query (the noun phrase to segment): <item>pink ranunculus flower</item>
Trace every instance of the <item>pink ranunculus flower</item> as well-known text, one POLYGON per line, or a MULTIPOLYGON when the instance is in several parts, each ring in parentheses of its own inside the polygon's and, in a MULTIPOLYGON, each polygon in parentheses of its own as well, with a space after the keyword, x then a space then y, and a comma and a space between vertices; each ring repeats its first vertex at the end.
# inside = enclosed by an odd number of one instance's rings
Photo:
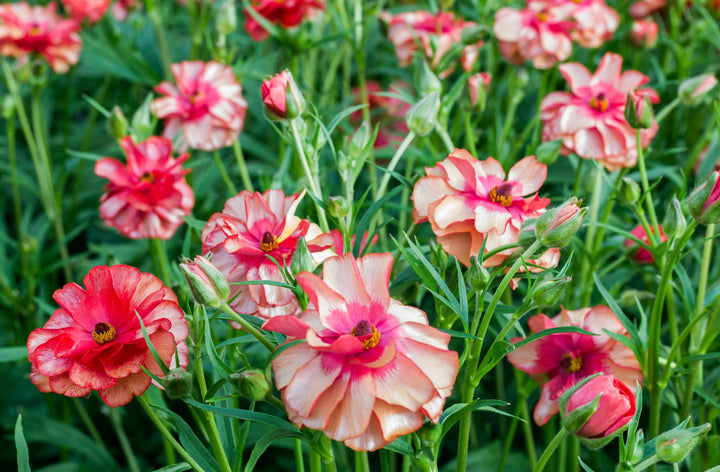
POLYGON ((177 148, 184 151, 187 147, 209 151, 232 145, 238 138, 243 126, 248 103, 242 96, 242 87, 237 81, 231 68, 216 61, 205 62, 199 61, 184 61, 170 66, 178 86, 165 81, 154 89, 164 96, 153 100, 150 107, 152 113, 161 119, 165 119, 164 136, 174 141, 177 148))
MULTIPOLYGON (((541 118, 543 122, 543 141, 563 140, 561 151, 565 156, 573 152, 583 158, 597 160, 610 171, 625 167, 633 167, 637 161, 637 152, 635 130, 628 125, 624 113, 628 93, 637 90, 637 94, 647 95, 652 103, 657 103, 659 99, 657 94, 653 89, 637 89, 650 80, 640 72, 632 70, 621 73, 622 57, 613 53, 605 53, 596 71, 593 75, 581 63, 567 63, 560 66, 560 71, 570 85, 571 93, 563 92, 552 92, 545 97, 541 104, 541 118)), ((641 130, 641 143, 643 147, 648 145, 658 130, 657 122, 653 118, 652 127, 641 130)))
MULTIPOLYGON (((540 198, 537 192, 547 176, 547 167, 536 160, 534 156, 526 157, 514 165, 506 175, 501 165, 492 158, 481 161, 474 158, 466 150, 456 149, 448 157, 431 168, 426 168, 427 177, 422 177, 416 184, 411 198, 414 204, 413 219, 416 224, 429 221, 438 241, 447 253, 454 256, 468 267, 472 256, 478 256, 484 244, 486 252, 507 244, 517 242, 520 226, 524 220, 537 217, 544 212, 550 201, 546 198, 540 198)), ((542 257, 527 263, 551 267, 557 263, 559 255, 558 249, 551 249, 542 257)), ((482 261, 484 266, 498 266, 516 250, 510 248, 482 261)))
POLYGON ((550 0, 530 1, 524 10, 519 10, 508 7, 499 8, 495 16, 493 30, 499 42, 499 50, 507 60, 514 63, 521 64, 527 60, 531 60, 535 68, 546 69, 568 58, 572 50, 572 40, 569 34, 574 23, 568 20, 565 9, 558 9, 550 0))
POLYGON ((286 282, 279 268, 268 256, 272 257, 281 265, 290 265, 300 237, 304 237, 312 257, 317 264, 334 253, 331 249, 333 242, 332 236, 322 232, 318 226, 294 215, 297 207, 305 193, 286 197, 281 190, 269 190, 264 193, 243 191, 228 200, 222 212, 212 215, 202 233, 203 253, 224 276, 230 285, 230 306, 238 313, 257 316, 265 319, 280 315, 297 315, 302 311, 291 289, 272 285, 232 285, 238 282, 265 280, 279 282, 286 282))
POLYGON ((276 386, 280 391, 290 419, 298 426, 321 430, 330 438, 339 441, 356 450, 377 450, 399 437, 419 429, 425 417, 436 423, 439 419, 446 399, 451 393, 458 370, 458 354, 447 349, 450 336, 428 325, 426 314, 418 308, 406 306, 390 297, 388 287, 393 260, 391 254, 372 254, 356 259, 350 254, 326 259, 322 279, 309 272, 301 272, 296 278, 311 302, 300 317, 291 316, 275 317, 265 323, 262 328, 286 334, 288 342, 301 339, 306 342, 289 347, 274 359, 273 366, 276 386))
POLYGON ((136 268, 124 265, 94 267, 84 279, 85 289, 74 283, 69 283, 54 293, 53 297, 60 306, 42 328, 34 330, 29 336, 27 344, 31 370, 31 381, 43 392, 53 392, 72 397, 85 396, 95 389, 107 405, 113 407, 122 406, 130 402, 134 396, 142 395, 151 383, 151 378, 141 369, 142 365, 157 376, 163 375, 144 338, 138 316, 142 319, 149 339, 162 360, 169 368, 186 367, 188 363, 188 350, 185 340, 188 335, 188 326, 174 293, 152 274, 142 273, 136 268), (176 351, 180 362, 176 366, 176 351))
POLYGON ((468 78, 467 82, 470 98, 471 104, 473 107, 477 104, 481 88, 485 93, 489 90, 492 78, 490 73, 481 72, 473 75, 468 78))
POLYGON ((90 23, 94 23, 100 20, 108 10, 111 0, 61 0, 64 7, 68 10, 73 18, 79 22, 81 22, 87 18, 90 23))
MULTIPOLYGON (((634 252, 632 259, 638 263, 643 264, 650 264, 654 263, 654 257, 648 250, 640 246, 634 241, 629 238, 625 240, 624 247, 630 251, 634 252)), ((646 244, 650 244, 649 238, 642 225, 638 224, 631 232, 631 234, 646 244)), ((667 236, 663 232, 662 226, 659 228, 660 242, 663 242, 667 240, 667 236)), ((654 228, 651 227, 651 234, 655 234, 654 228)))
MULTIPOLYGON (((441 61, 454 45, 461 43, 463 30, 477 26, 474 22, 466 21, 450 12, 439 12, 435 14, 425 11, 401 12, 395 15, 383 11, 379 17, 388 24, 388 38, 393 43, 400 66, 404 67, 410 64, 415 53, 421 49, 431 67, 435 69, 439 66, 441 61)), ((460 62, 464 70, 469 71, 477 59, 478 51, 484 42, 480 41, 474 44, 465 46, 460 53, 460 62)), ((455 67, 451 64, 448 68, 436 72, 442 77, 449 75, 455 67)))
MULTIPOLYGON (((604 330, 627 336, 627 332, 615 314, 606 306, 601 305, 595 307, 576 310, 567 310, 563 308, 557 316, 550 318, 543 314, 531 317, 528 321, 528 326, 533 333, 556 327, 575 326, 596 334, 595 336, 578 333, 562 333, 552 334, 527 344, 508 354, 508 360, 517 368, 530 374, 541 387, 541 396, 534 412, 534 420, 539 425, 543 425, 555 414, 559 411, 559 400, 562 393, 580 379, 596 373, 612 374, 627 385, 634 393, 636 381, 642 382, 643 374, 638 361, 630 349, 607 335, 604 330)), ((515 338, 510 341, 516 343, 523 338, 515 338)))
POLYGON ((627 385, 612 375, 600 375, 593 378, 573 392, 568 399, 565 411, 562 412, 563 416, 567 416, 577 409, 593 402, 598 395, 601 395, 596 410, 578 430, 573 432, 578 437, 588 439, 600 439, 611 435, 625 426, 632 420, 636 412, 635 394, 627 385))
POLYGON ((571 11, 570 16, 575 23, 570 36, 583 47, 588 48, 597 48, 612 37, 619 25, 619 16, 617 12, 606 4, 605 0, 555 0, 571 5, 571 11))
POLYGON ((134 143, 131 137, 124 137, 120 143, 127 157, 127 166, 112 158, 103 158, 96 162, 95 171, 97 175, 110 181, 105 188, 106 192, 101 198, 100 215, 106 225, 113 227, 126 237, 134 239, 145 238, 170 239, 183 221, 183 216, 189 216, 194 205, 194 195, 184 176, 190 171, 182 169, 182 164, 189 158, 187 153, 176 158, 171 158, 172 144, 168 139, 160 137, 151 137, 140 143, 134 143))
POLYGON ((45 7, 41 6, 30 6, 26 1, 17 3, 5 3, 0 6, 0 55, 16 57, 23 62, 27 60, 29 55, 35 53, 45 58, 55 72, 64 73, 68 71, 70 67, 78 62, 82 45, 82 41, 78 33, 80 28, 78 22, 72 19, 65 19, 56 13, 56 5, 53 1, 45 7))
POLYGON ((629 10, 630 14, 633 18, 637 20, 645 18, 652 14, 654 12, 666 6, 666 0, 639 0, 631 5, 629 10))
POLYGON ((652 48, 657 41, 658 31, 658 24, 651 19, 647 20, 635 20, 632 25, 631 34, 631 40, 634 45, 646 48, 652 48))
MULTIPOLYGON (((266 19, 271 23, 278 24, 283 28, 287 29, 295 27, 301 24, 306 18, 311 18, 318 12, 323 10, 325 6, 325 0, 250 0, 251 7, 261 16, 266 19)), ((252 39, 256 41, 261 41, 267 38, 269 34, 251 15, 246 12, 245 28, 252 39)))

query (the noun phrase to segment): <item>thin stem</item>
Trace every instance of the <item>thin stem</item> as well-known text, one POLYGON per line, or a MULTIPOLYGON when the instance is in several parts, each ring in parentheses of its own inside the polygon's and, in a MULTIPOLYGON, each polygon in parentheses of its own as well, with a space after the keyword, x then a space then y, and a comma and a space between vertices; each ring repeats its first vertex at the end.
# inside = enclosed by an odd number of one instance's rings
POLYGON ((236 313, 232 309, 227 303, 223 303, 219 308, 226 314, 243 327, 249 333, 253 336, 270 351, 274 351, 275 347, 253 326, 250 324, 243 318, 236 313))
POLYGON ((221 159, 217 150, 213 150, 212 153, 217 167, 220 173, 221 177, 225 184, 228 189, 233 196, 237 194, 238 192, 230 177, 224 164, 221 159))
MULTIPOLYGON (((706 227, 705 242, 704 240, 703 251, 696 301, 696 314, 702 313, 705 307, 706 292, 710 265, 712 259, 713 249, 713 239, 716 227, 713 223, 706 227)), ((702 337, 707 325, 707 320, 701 320, 696 326, 692 333, 690 346, 692 351, 696 351, 700 344, 702 337)))
MULTIPOLYGON (((84 425, 85 425, 94 441, 103 448, 106 448, 105 444, 101 436, 87 411, 82 402, 77 398, 73 398, 73 403, 77 410, 79 414, 84 425)), ((113 410, 111 407, 111 411, 113 410)))
POLYGON ((170 52, 162 24, 162 20, 154 0, 145 0, 145 6, 154 28, 156 38, 160 52, 161 60, 163 68, 163 73, 166 79, 170 79, 172 75, 170 67, 171 61, 170 52))
POLYGON ((449 154, 456 149, 446 129, 442 127, 438 124, 435 125, 435 130, 439 135, 449 154))
POLYGON ((471 154, 476 157, 478 156, 476 147, 475 142, 475 134, 472 128, 471 117, 470 111, 466 110, 464 114, 465 138, 466 146, 468 146, 468 149, 471 154))
POLYGON ((253 185, 248 172, 244 156, 239 139, 237 139, 233 144, 233 149, 243 184, 247 191, 254 192, 253 185))
MULTIPOLYGON (((588 216, 588 222, 593 223, 597 222, 601 204, 602 203, 603 173, 602 169, 596 168, 595 171, 593 188, 592 193, 592 199, 588 216)), ((578 280, 585 281, 589 280, 589 270, 594 266, 595 252, 595 238, 597 227, 593 224, 589 224, 586 235, 585 243, 585 247, 590 251, 588 263, 582 265, 582 277, 578 280)), ((592 284, 588 284, 588 286, 584 292, 581 306, 588 306, 592 295, 592 284)))
POLYGON ((660 461, 660 458, 656 455, 658 454, 655 454, 642 462, 633 466, 633 471, 636 472, 640 472, 655 464, 660 461))
POLYGON ((120 443, 123 453, 128 461, 128 466, 132 472, 139 472, 141 471, 131 445, 123 427, 118 408, 110 408, 110 416, 111 422, 120 443))
POLYGON ((562 443, 565 438, 569 433, 565 428, 561 428, 561 430, 557 433, 553 439, 544 451, 540 458, 532 470, 534 472, 539 472, 543 470, 546 464, 551 457, 558 446, 562 443))
MULTIPOLYGON (((317 199, 322 201, 323 197, 318 184, 310 169, 308 159, 306 157, 295 119, 289 122, 291 131, 299 157, 310 186, 310 189, 317 199)), ((329 231, 326 215, 324 210, 316 201, 315 203, 321 228, 325 232, 329 231)))
POLYGON ((673 110, 681 103, 680 97, 676 97, 673 101, 662 109, 655 117, 656 121, 658 124, 673 110))
POLYGON ((310 472, 321 472, 322 466, 322 460, 320 455, 312 448, 310 448, 309 455, 309 468, 310 472))
MULTIPOLYGON (((22 225, 22 211, 19 184, 19 180, 17 174, 16 149, 15 144, 15 127, 14 116, 6 117, 7 131, 7 150, 8 154, 10 175, 12 184, 13 202, 17 231, 17 237, 22 274, 26 277, 31 276, 28 267, 27 255, 24 249, 24 233, 22 225)), ((29 292, 27 297, 34 297, 34 294, 29 292)))
MULTIPOLYGON (((638 167, 640 172, 643 192, 643 199, 648 211, 655 235, 660 236, 658 221, 654 206, 646 171, 644 155, 641 140, 640 129, 636 129, 636 145, 638 157, 638 167)), ((652 234, 648 234, 649 238, 654 236, 652 234)))
POLYGON ((170 286, 171 282, 169 267, 169 263, 164 241, 158 238, 149 238, 150 248, 153 257, 153 261, 156 262, 157 267, 155 268, 161 275, 162 279, 166 285, 170 286))
POLYGON ((302 442, 298 439, 294 439, 294 453, 296 468, 296 472, 305 472, 304 458, 302 448, 302 442))
POLYGON ((375 201, 382 199, 386 191, 391 175, 405 151, 412 142, 416 135, 412 130, 406 136, 394 154, 387 168, 375 197, 375 201))
POLYGON ((354 455, 355 463, 355 472, 370 472, 368 456, 366 451, 355 451, 354 455))

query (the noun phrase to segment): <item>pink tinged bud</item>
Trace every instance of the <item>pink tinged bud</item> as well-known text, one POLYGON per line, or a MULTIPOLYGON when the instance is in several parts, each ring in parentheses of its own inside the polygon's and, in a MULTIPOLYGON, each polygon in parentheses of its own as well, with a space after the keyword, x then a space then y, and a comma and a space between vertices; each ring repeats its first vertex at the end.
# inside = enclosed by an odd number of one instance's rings
MULTIPOLYGON (((630 253, 633 260, 640 264, 650 264, 654 263, 654 258, 651 252, 640 246, 633 240, 628 238, 623 245, 630 253)), ((642 225, 638 224, 631 232, 631 234, 646 244, 650 244, 649 238, 642 225)), ((659 229, 659 237, 661 242, 668 240, 661 226, 659 229)), ((651 233, 655 234, 655 229, 651 227, 651 233)))
POLYGON ((624 111, 625 119, 632 128, 639 129, 648 129, 652 127, 654 123, 654 117, 649 95, 635 91, 628 93, 625 110, 624 111))
POLYGON ((197 256, 194 261, 187 260, 179 265, 187 281, 194 299, 200 304, 211 307, 218 307, 228 300, 229 292, 229 284, 220 271, 213 266, 205 257, 197 256))
POLYGON ((674 429, 666 432, 658 436, 656 443, 656 452, 658 457, 665 462, 672 463, 677 463, 685 459, 693 450, 707 435, 712 427, 709 423, 692 428, 678 430, 674 429))
POLYGON ((484 107, 486 95, 490 87, 491 79, 491 74, 482 72, 482 73, 475 74, 469 77, 467 81, 471 104, 474 107, 480 105, 479 109, 484 107))
POLYGON ((304 100, 297 87, 291 74, 287 69, 278 74, 268 79, 262 84, 261 91, 262 99, 269 117, 274 120, 282 120, 295 118, 301 114, 304 108, 304 100))
POLYGON ((716 86, 718 82, 715 76, 709 73, 707 73, 687 80, 681 83, 678 89, 678 94, 681 100, 687 105, 694 105, 700 102, 703 96, 716 86))
POLYGON ((691 193, 687 200, 690 213, 699 223, 707 225, 720 222, 720 185, 718 185, 718 172, 716 171, 711 174, 709 178, 691 193))
POLYGON ((546 247, 563 247, 567 245, 581 226, 587 209, 579 206, 582 203, 575 196, 560 206, 550 210, 539 217, 536 224, 536 234, 540 242, 546 247))
POLYGON ((656 22, 652 20, 637 20, 633 22, 631 33, 631 40, 633 44, 639 47, 650 48, 654 47, 657 41, 658 31, 658 26, 656 22))

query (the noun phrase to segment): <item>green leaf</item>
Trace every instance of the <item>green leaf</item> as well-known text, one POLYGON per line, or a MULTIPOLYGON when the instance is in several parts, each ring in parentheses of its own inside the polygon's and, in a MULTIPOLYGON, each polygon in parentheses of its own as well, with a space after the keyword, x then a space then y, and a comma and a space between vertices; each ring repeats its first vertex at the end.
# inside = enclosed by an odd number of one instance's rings
POLYGON ((578 333, 596 336, 599 334, 587 331, 578 327, 570 326, 563 327, 559 327, 547 329, 533 334, 513 345, 515 350, 529 343, 542 338, 553 334, 564 333, 578 333))
POLYGON ((577 459, 579 462, 579 463, 585 472, 595 472, 594 470, 584 463, 580 457, 578 455, 577 459))
POLYGON ((17 453, 17 460, 18 472, 30 472, 29 457, 28 447, 23 433, 22 420, 22 415, 18 415, 14 430, 15 442, 17 453))
POLYGON ((388 445, 383 448, 383 449, 397 453, 406 456, 414 456, 415 453, 411 445, 407 443, 405 437, 400 437, 388 445))
POLYGON ((632 350, 642 365, 642 360, 645 357, 642 352, 645 348, 634 324, 627 316, 607 290, 599 279, 596 272, 593 272, 593 276, 596 286, 610 308, 619 319, 629 334, 636 348, 632 350))
POLYGON ((299 439, 308 442, 308 439, 306 435, 299 432, 295 432, 280 430, 275 430, 266 434, 257 441, 245 466, 245 472, 251 472, 254 468, 258 460, 268 447, 276 440, 286 438, 299 439))
POLYGON ((184 462, 180 463, 166 466, 155 470, 154 472, 180 472, 188 470, 192 468, 189 463, 184 462))
POLYGON ((233 369, 230 368, 226 362, 225 363, 216 350, 212 337, 212 333, 210 327, 210 321, 206 311, 204 312, 205 320, 205 330, 204 339, 206 350, 208 353, 210 361, 214 368, 218 373, 225 372, 226 376, 233 373, 233 369))
MULTIPOLYGON (((499 400, 489 399, 491 400, 475 400, 469 403, 457 403, 447 408, 441 417, 440 424, 442 424, 442 430, 441 437, 444 437, 449 431, 461 418, 465 413, 475 411, 494 411, 509 415, 506 413, 499 410, 493 407, 500 406, 507 406, 509 403, 499 400)), ((519 420, 524 422, 525 420, 518 418, 519 420)), ((509 416, 516 418, 512 415, 509 416)))
POLYGON ((0 363, 12 362, 27 361, 28 359, 28 353, 27 346, 14 346, 12 347, 6 347, 0 348, 0 363))
POLYGON ((204 445, 201 440, 197 437, 190 426, 180 416, 168 409, 157 405, 150 405, 152 408, 162 412, 167 415, 177 431, 182 445, 197 463, 206 471, 217 471, 219 468, 216 460, 204 445))
POLYGON ((239 409, 217 407, 204 404, 187 398, 186 403, 197 408, 226 416, 243 420, 256 422, 276 427, 286 431, 296 432, 300 431, 293 424, 278 417, 268 414, 239 409))

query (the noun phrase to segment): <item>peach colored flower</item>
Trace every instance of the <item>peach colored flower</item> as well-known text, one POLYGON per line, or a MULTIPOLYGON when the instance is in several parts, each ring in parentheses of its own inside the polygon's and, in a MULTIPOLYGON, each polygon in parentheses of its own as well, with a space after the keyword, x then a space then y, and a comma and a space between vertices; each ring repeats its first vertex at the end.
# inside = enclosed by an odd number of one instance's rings
POLYGON ((269 258, 273 258, 281 265, 290 265, 300 237, 304 237, 310 252, 317 264, 332 254, 333 237, 322 232, 318 226, 293 215, 304 194, 287 196, 280 190, 268 190, 264 193, 243 191, 228 200, 222 212, 212 215, 202 233, 203 253, 224 276, 230 284, 230 306, 238 313, 257 316, 265 319, 280 315, 297 315, 302 311, 291 289, 272 285, 232 285, 238 282, 265 280, 279 282, 286 282, 277 264, 269 258))
POLYGON ((391 254, 372 254, 356 259, 350 254, 326 259, 322 279, 309 272, 301 272, 296 278, 310 300, 307 308, 299 317, 289 316, 275 317, 265 323, 262 328, 286 334, 289 341, 302 339, 307 341, 290 347, 274 358, 273 365, 276 386, 280 391, 289 417, 296 425, 324 431, 327 436, 357 450, 378 450, 397 438, 421 428, 425 417, 436 423, 440 418, 445 400, 451 393, 458 370, 458 357, 456 352, 448 350, 450 336, 428 325, 426 314, 417 308, 405 306, 390 297, 388 287, 393 260, 391 254))
POLYGON ((477 104, 480 92, 480 88, 482 88, 484 92, 488 91, 490 87, 492 76, 488 73, 483 72, 472 75, 468 78, 467 82, 471 103, 473 107, 477 104))
POLYGON ((654 20, 637 20, 632 23, 631 40, 634 45, 646 48, 651 48, 656 44, 658 33, 658 25, 654 20))
POLYGON ((102 158, 95 164, 95 174, 110 181, 105 188, 106 192, 101 198, 100 215, 106 225, 113 227, 126 237, 134 239, 145 238, 170 239, 183 221, 182 217, 190 215, 194 202, 193 191, 187 183, 185 177, 189 170, 185 170, 180 166, 189 158, 188 154, 181 155, 176 159, 171 157, 172 144, 168 139, 160 137, 150 137, 146 141, 135 144, 131 137, 124 137, 120 143, 127 157, 127 166, 112 158, 102 158))
MULTIPOLYGON (((654 257, 648 250, 640 246, 634 241, 629 238, 625 240, 624 247, 629 250, 634 252, 632 259, 641 264, 650 264, 654 263, 654 257)), ((631 232, 631 234, 646 244, 650 244, 649 238, 642 225, 638 224, 631 232)), ((664 242, 668 239, 663 232, 662 226, 659 228, 660 242, 664 242)), ((651 234, 655 234, 654 228, 651 227, 651 234)))
POLYGON ((589 439, 603 438, 611 435, 625 426, 632 420, 636 412, 636 406, 635 395, 629 387, 612 375, 601 375, 591 379, 585 384, 579 387, 569 398, 563 416, 567 416, 579 408, 593 402, 598 395, 601 395, 596 410, 574 434, 579 437, 589 439))
POLYGON ((76 21, 81 22, 86 19, 91 23, 95 23, 101 19, 109 8, 111 0, 61 0, 63 5, 70 13, 70 14, 76 21))
POLYGON ((56 13, 56 5, 53 1, 45 7, 41 6, 30 6, 26 1, 17 3, 5 3, 0 6, 0 54, 17 58, 22 62, 26 61, 30 53, 36 53, 44 57, 56 73, 64 73, 79 60, 82 42, 78 33, 79 25, 75 20, 63 18, 56 13))
POLYGON ((242 96, 242 88, 237 81, 231 68, 216 61, 205 62, 199 61, 184 61, 170 66, 178 87, 164 81, 154 89, 164 96, 153 100, 151 104, 151 112, 161 119, 166 119, 164 136, 173 140, 177 148, 184 151, 188 147, 209 151, 232 145, 238 138, 243 126, 248 103, 242 96))
MULTIPOLYGON (((552 334, 527 344, 508 354, 508 360, 517 368, 530 374, 542 388, 540 399, 534 411, 534 420, 539 425, 543 425, 555 414, 559 411, 559 399, 563 392, 580 379, 596 373, 611 374, 624 383, 634 392, 636 380, 642 382, 643 374, 638 361, 631 350, 623 344, 609 337, 604 330, 626 336, 627 332, 615 314, 606 306, 601 305, 595 307, 576 310, 567 310, 563 307, 559 314, 551 319, 542 313, 528 319, 528 326, 533 333, 556 327, 575 326, 596 334, 595 336, 578 333, 562 333, 552 334)), ((511 342, 518 343, 522 338, 513 338, 511 342)))
POLYGON ((162 360, 171 368, 175 368, 175 354, 177 350, 181 368, 186 368, 188 361, 188 350, 184 340, 188 337, 188 326, 174 293, 152 274, 142 273, 136 268, 124 265, 94 267, 84 279, 85 289, 72 282, 55 292, 53 297, 60 306, 53 314, 43 328, 33 330, 27 341, 29 359, 32 364, 31 379, 40 391, 57 393, 72 397, 85 396, 95 389, 107 405, 113 407, 122 406, 130 402, 134 396, 142 395, 151 383, 151 378, 141 369, 141 365, 160 377, 164 373, 154 359, 143 336, 138 316, 142 319, 150 340, 162 360))
MULTIPOLYGON (((287 29, 295 27, 299 25, 307 18, 312 18, 315 13, 324 9, 324 0, 250 0, 251 7, 261 16, 273 24, 279 24, 283 28, 287 29)), ((267 38, 269 34, 251 15, 245 12, 246 17, 245 24, 245 28, 252 39, 256 41, 261 41, 267 38)))
MULTIPOLYGON (((474 22, 466 21, 450 12, 439 12, 435 14, 425 11, 404 12, 393 15, 386 11, 380 13, 380 18, 388 24, 388 37, 395 47, 396 54, 401 67, 409 66, 416 52, 421 48, 428 62, 433 69, 437 68, 445 55, 458 43, 462 44, 462 36, 463 30, 477 26, 474 22)), ((470 71, 479 54, 478 50, 484 42, 480 41, 474 44, 465 46, 461 51, 460 62, 465 71, 470 71)), ((437 71, 440 76, 444 77, 450 74, 454 68, 454 64, 450 64, 445 69, 437 71)))
POLYGON ((504 7, 498 10, 495 16, 493 30, 499 42, 499 50, 507 60, 514 63, 521 64, 527 60, 531 60, 535 68, 546 69, 568 58, 572 50, 572 43, 570 32, 574 22, 567 20, 567 12, 557 9, 552 1, 530 1, 524 10, 519 10, 508 7, 504 7))
MULTIPOLYGON (((427 177, 422 177, 416 184, 411 198, 414 204, 413 219, 416 224, 429 221, 438 241, 447 253, 454 256, 466 266, 470 266, 470 256, 478 256, 485 242, 485 252, 517 241, 520 227, 524 220, 537 217, 544 212, 550 200, 538 197, 537 192, 546 178, 547 168, 544 164, 538 163, 534 156, 526 157, 513 166, 507 176, 499 163, 492 158, 481 161, 474 158, 465 150, 456 149, 448 157, 431 168, 426 168, 427 177)), ((552 268, 557 262, 560 253, 556 249, 547 251, 542 257, 528 263, 552 268)), ((508 249, 482 261, 485 267, 501 265, 506 258, 514 253, 516 249, 508 249)))
MULTIPOLYGON (((634 91, 650 79, 639 72, 632 70, 621 73, 622 57, 613 53, 605 53, 595 73, 591 75, 581 63, 567 63, 560 66, 560 71, 570 85, 571 93, 561 92, 552 92, 545 97, 541 104, 541 118, 543 122, 543 141, 550 141, 560 139, 564 142, 560 152, 565 155, 574 153, 583 158, 597 160, 610 171, 625 167, 633 167, 637 161, 637 153, 635 131, 626 121, 624 113, 628 93, 634 91)), ((652 127, 641 130, 641 142, 644 147, 648 145, 658 130, 657 122, 653 118, 652 127)), ((639 89, 636 93, 649 96, 651 101, 656 104, 659 100, 657 93, 651 89, 639 89)))

